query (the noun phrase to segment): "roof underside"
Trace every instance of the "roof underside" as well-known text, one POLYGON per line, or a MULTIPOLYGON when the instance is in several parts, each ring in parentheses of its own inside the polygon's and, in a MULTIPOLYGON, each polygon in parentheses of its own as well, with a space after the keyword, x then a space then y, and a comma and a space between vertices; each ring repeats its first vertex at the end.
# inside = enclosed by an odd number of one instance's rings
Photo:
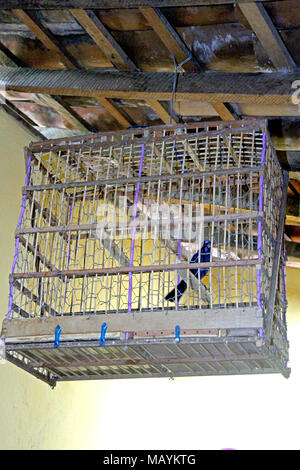
MULTIPOLYGON (((46 0, 42 2, 11 0, 0 0, 0 100, 1 106, 40 139, 123 129, 132 126, 150 126, 170 123, 170 104, 172 96, 174 65, 190 58, 179 71, 177 95, 174 96, 173 119, 178 122, 230 120, 253 117, 288 117, 296 120, 300 118, 298 106, 291 101, 291 83, 299 76, 300 56, 299 42, 300 34, 300 0, 267 0, 262 2, 238 0, 166 0, 162 1, 132 0, 97 0, 46 0), (78 71, 93 73, 93 80, 99 81, 101 90, 96 93, 92 85, 85 90, 82 84, 74 85, 78 71), (64 85, 67 89, 51 87, 51 70, 64 72, 64 68, 70 72, 64 85), (17 79, 22 81, 22 74, 29 73, 25 68, 37 73, 42 68, 45 74, 34 79, 32 84, 26 82, 24 77, 22 88, 16 85, 17 79), (147 93, 138 93, 131 76, 144 80, 147 93), (15 73, 10 82, 3 80, 9 66, 15 73), (169 81, 167 92, 159 94, 160 87, 169 81), (119 78, 119 82, 112 91, 108 85, 119 78), (187 78, 190 72, 195 74, 196 79, 187 78), (103 72, 107 75, 104 85, 103 72), (230 93, 226 90, 230 81, 230 93), (255 76, 260 77, 259 86, 255 76)), ((290 238, 300 241, 299 195, 300 183, 295 178, 289 191, 288 213, 295 218, 287 231, 290 238)))
MULTIPOLYGON (((57 4, 68 4, 74 7, 91 3, 77 0, 71 2, 57 2, 45 1, 43 6, 51 9, 36 10, 4 9, 0 11, 1 64, 10 66, 14 65, 40 69, 80 68, 90 70, 139 70, 145 72, 174 72, 173 54, 178 62, 190 52, 194 59, 189 65, 195 70, 241 73, 271 73, 280 70, 290 71, 300 65, 300 52, 297 46, 300 34, 300 8, 298 0, 264 1, 264 11, 273 27, 273 38, 276 33, 282 42, 281 46, 290 57, 285 63, 282 55, 282 67, 273 63, 270 57, 270 39, 264 30, 265 38, 260 37, 263 27, 259 21, 266 18, 256 16, 256 25, 250 25, 253 15, 257 15, 257 11, 238 3, 210 1, 195 2, 196 6, 173 6, 159 9, 148 7, 99 9, 93 10, 94 17, 86 15, 83 9, 63 8, 53 8, 57 4), (43 34, 44 27, 57 48, 52 47, 43 34), (177 46, 171 43, 172 32, 176 34, 177 46), (120 57, 112 57, 118 46, 120 57), (108 33, 107 44, 103 38, 103 32, 108 33), (61 61, 63 55, 69 59, 70 63, 61 61)), ((69 119, 61 112, 28 93, 9 91, 6 96, 18 109, 31 119, 40 132, 45 135, 62 134, 63 130, 75 133, 82 131, 82 126, 69 119)), ((85 129, 103 131, 120 129, 126 126, 93 96, 64 96, 65 103, 87 124, 85 129)), ((164 108, 160 111, 143 99, 112 99, 111 103, 131 125, 155 125, 168 120, 169 104, 166 100, 159 103, 164 108)), ((232 102, 226 105, 234 117, 265 116, 299 116, 298 106, 291 103, 276 104, 232 102)), ((193 121, 222 118, 222 111, 213 103, 183 100, 174 103, 174 109, 180 121, 193 121)), ((32 8, 36 2, 12 2, 4 4, 18 7, 18 3, 32 8)), ((164 4, 190 4, 194 2, 173 2, 162 2, 164 4)), ((152 2, 122 2, 140 5, 152 2)), ((118 6, 118 2, 109 2, 118 6)))

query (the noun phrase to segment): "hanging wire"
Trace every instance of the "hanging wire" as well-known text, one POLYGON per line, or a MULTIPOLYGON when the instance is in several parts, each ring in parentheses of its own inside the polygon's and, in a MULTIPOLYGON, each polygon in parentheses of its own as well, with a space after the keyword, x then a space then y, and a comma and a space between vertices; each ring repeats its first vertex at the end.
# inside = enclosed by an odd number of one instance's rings
POLYGON ((190 60, 192 59, 192 54, 190 54, 187 58, 178 65, 177 64, 175 57, 173 55, 174 67, 174 75, 172 92, 170 104, 170 125, 172 124, 173 112, 174 94, 175 96, 176 88, 177 84, 178 72, 182 66, 190 60))

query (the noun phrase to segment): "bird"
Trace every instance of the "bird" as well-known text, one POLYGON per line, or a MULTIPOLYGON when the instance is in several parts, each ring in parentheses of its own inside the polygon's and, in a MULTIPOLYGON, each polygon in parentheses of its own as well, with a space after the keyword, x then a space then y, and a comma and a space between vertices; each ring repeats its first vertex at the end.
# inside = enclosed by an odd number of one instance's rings
MULTIPOLYGON (((171 302, 176 302, 176 291, 177 293, 177 301, 179 301, 182 296, 187 288, 187 283, 182 279, 175 288, 170 291, 164 299, 171 302)), ((200 252, 200 262, 202 263, 210 261, 211 249, 211 244, 210 240, 205 240, 202 245, 200 252)), ((201 269, 190 269, 191 273, 197 278, 203 279, 209 271, 209 268, 203 268, 201 269)), ((199 250, 191 257, 190 263, 199 263, 199 250)))

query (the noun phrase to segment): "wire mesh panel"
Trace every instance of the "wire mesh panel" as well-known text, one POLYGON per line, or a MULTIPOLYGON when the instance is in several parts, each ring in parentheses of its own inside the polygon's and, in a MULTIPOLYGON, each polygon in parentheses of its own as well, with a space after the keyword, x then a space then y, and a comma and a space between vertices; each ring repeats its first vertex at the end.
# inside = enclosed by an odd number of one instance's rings
MULTIPOLYGON (((132 361, 131 376, 160 375, 165 367, 152 351, 159 336, 170 343, 169 351, 176 364, 193 363, 188 366, 169 367, 166 374, 201 375, 201 371, 221 373, 215 366, 205 366, 190 354, 182 361, 184 353, 172 337, 177 326, 176 341, 209 338, 209 342, 241 342, 240 334, 254 345, 281 338, 281 353, 285 358, 280 367, 252 364, 252 371, 285 370, 287 358, 287 349, 285 312, 284 257, 281 246, 286 188, 286 179, 269 144, 263 123, 239 121, 235 123, 199 123, 151 128, 49 141, 31 145, 26 151, 27 169, 20 216, 16 233, 15 253, 10 281, 9 309, 3 330, 7 345, 7 357, 36 371, 51 361, 45 375, 59 380, 95 374, 83 373, 66 374, 54 367, 58 352, 45 352, 42 360, 9 337, 7 330, 29 327, 31 333, 10 334, 12 338, 28 336, 44 342, 54 335, 54 323, 62 325, 62 339, 95 340, 98 324, 106 324, 108 341, 132 341, 131 352, 136 341, 152 341, 151 351, 141 366, 137 356, 125 358, 132 361), (50 328, 38 334, 39 318, 50 328), (95 330, 86 331, 86 318, 95 330)), ((95 359, 93 350, 85 350, 90 358, 101 363, 103 353, 108 361, 119 360, 122 349, 116 346, 114 359, 103 348, 95 359)), ((72 364, 85 364, 86 359, 72 348, 72 364)), ((221 366, 224 373, 246 373, 247 368, 221 366)), ((239 351, 243 358, 257 352, 239 351)), ((163 358, 170 365, 170 357, 166 353, 163 358)))

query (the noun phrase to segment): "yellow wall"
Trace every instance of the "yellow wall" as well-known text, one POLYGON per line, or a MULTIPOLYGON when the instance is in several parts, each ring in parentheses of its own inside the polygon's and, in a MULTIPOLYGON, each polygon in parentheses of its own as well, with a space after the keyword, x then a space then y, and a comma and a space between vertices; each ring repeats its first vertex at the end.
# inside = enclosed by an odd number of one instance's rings
MULTIPOLYGON (((10 364, 0 365, 0 449, 196 449, 219 449, 229 447, 240 449, 300 449, 300 440, 298 426, 300 419, 299 397, 300 387, 300 318, 299 311, 300 289, 300 270, 288 269, 287 282, 289 305, 288 318, 292 375, 288 381, 280 375, 200 378, 152 379, 67 383, 58 384, 55 390, 14 366, 10 364)), ((0 321, 6 315, 8 300, 8 276, 13 258, 14 242, 13 236, 19 214, 21 197, 20 189, 24 181, 23 147, 33 139, 16 125, 13 120, 0 112, 0 221, 1 225, 0 236, 1 259, 0 270, 0 321)))

